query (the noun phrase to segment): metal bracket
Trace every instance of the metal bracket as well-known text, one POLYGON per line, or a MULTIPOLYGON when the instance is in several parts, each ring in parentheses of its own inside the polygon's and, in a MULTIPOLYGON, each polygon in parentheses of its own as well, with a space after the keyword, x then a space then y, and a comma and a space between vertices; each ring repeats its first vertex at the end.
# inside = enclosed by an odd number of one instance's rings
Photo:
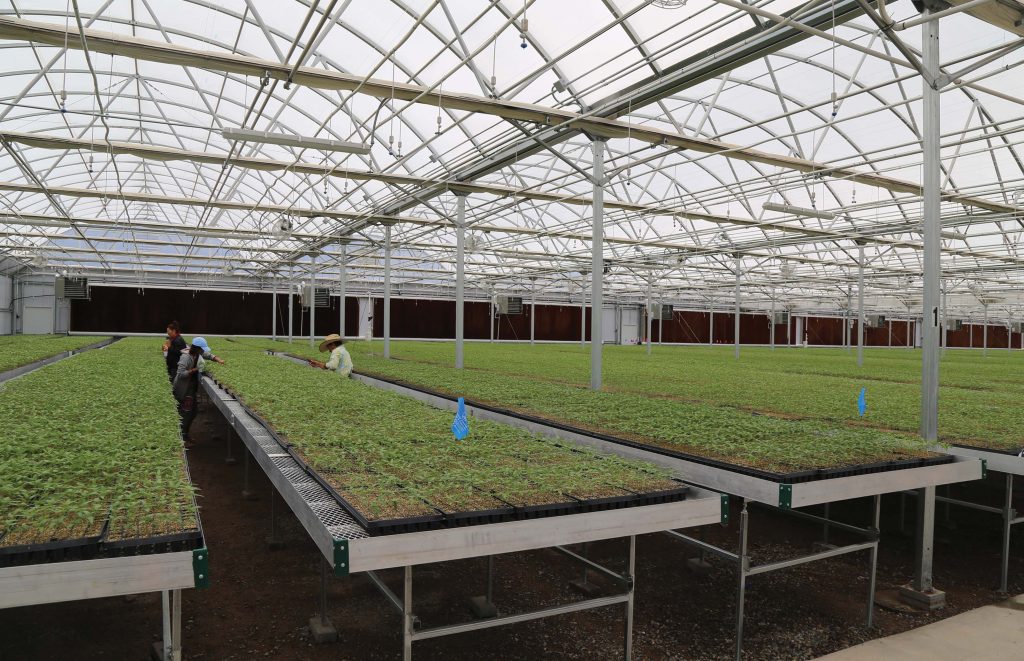
POLYGON ((195 585, 196 589, 209 588, 209 579, 208 548, 204 548, 193 550, 193 557, 192 561, 195 585))
POLYGON ((779 485, 779 496, 778 507, 782 509, 790 509, 792 506, 792 492, 793 486, 790 484, 783 484, 785 483, 779 485))
POLYGON ((729 495, 722 493, 721 496, 721 524, 724 525, 728 524, 729 520, 729 495))
POLYGON ((343 539, 333 539, 334 559, 334 574, 337 576, 345 576, 349 575, 349 540, 343 539))

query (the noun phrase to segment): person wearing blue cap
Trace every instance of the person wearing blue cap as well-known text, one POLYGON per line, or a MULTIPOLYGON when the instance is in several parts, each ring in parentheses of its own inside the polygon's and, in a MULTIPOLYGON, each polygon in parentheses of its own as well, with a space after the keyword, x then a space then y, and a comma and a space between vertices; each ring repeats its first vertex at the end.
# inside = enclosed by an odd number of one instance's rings
POLYGON ((213 354, 205 338, 201 337, 195 337, 189 346, 187 351, 183 351, 177 367, 172 389, 174 396, 178 403, 178 408, 181 419, 182 437, 189 444, 189 429, 197 413, 195 398, 198 391, 199 377, 205 369, 205 360, 211 360, 221 364, 225 362, 213 354))

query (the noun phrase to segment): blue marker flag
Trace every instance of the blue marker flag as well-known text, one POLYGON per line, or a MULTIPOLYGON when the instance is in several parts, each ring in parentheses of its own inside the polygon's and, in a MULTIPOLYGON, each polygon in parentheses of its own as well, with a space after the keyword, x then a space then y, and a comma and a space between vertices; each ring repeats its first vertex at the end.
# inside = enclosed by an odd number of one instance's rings
POLYGON ((863 417, 866 411, 867 406, 866 399, 866 388, 862 387, 857 401, 859 413, 860 416, 863 417))
POLYGON ((465 405, 464 398, 459 397, 458 402, 458 409, 453 423, 451 429, 454 435, 457 440, 462 440, 468 436, 470 430, 465 405))

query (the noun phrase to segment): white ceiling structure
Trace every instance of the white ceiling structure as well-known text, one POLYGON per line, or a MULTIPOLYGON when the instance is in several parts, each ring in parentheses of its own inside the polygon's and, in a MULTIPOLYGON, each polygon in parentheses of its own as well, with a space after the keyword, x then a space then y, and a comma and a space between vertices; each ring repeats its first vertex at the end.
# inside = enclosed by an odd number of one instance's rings
MULTIPOLYGON (((349 292, 381 292, 384 225, 392 224, 394 295, 450 296, 454 286, 456 195, 467 195, 467 282, 471 295, 536 292, 544 300, 579 300, 591 259, 592 139, 603 138, 605 162, 605 300, 642 300, 649 286, 662 301, 696 305, 731 302, 738 254, 744 308, 768 309, 771 299, 794 310, 836 311, 856 294, 859 244, 864 244, 868 308, 889 313, 921 314, 921 78, 915 63, 922 39, 910 0, 882 6, 855 0, 275 0, 0 0, 0 252, 31 269, 87 275, 92 283, 258 289, 309 279, 336 282, 344 246, 349 292), (366 154, 225 139, 221 132, 236 128, 370 145, 366 154)), ((988 304, 992 318, 1024 317, 1024 3, 992 0, 940 18, 942 71, 950 77, 942 95, 942 272, 951 311, 968 316, 988 304)))

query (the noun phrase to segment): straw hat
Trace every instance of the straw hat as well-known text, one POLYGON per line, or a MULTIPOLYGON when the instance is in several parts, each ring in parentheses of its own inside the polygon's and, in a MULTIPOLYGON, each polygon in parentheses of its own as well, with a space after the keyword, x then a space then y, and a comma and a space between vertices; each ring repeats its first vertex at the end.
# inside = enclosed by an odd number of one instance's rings
POLYGON ((319 351, 323 352, 327 351, 326 345, 337 342, 338 343, 343 342, 343 338, 338 334, 334 333, 326 336, 323 341, 319 345, 319 351))

